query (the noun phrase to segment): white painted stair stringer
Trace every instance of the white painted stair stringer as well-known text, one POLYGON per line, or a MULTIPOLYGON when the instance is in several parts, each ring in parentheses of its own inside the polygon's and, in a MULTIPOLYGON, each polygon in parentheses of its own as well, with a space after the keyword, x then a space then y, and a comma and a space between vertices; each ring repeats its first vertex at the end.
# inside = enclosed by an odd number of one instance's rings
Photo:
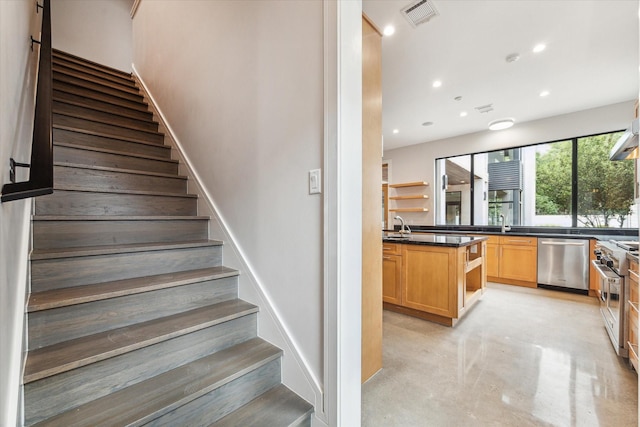
POLYGON ((323 410, 323 391, 317 378, 311 371, 308 364, 273 303, 268 292, 258 278, 242 249, 234 237, 210 193, 202 181, 172 128, 165 117, 140 74, 132 63, 133 75, 161 128, 164 128, 165 143, 171 146, 181 160, 180 167, 187 169, 181 173, 189 177, 189 184, 194 183, 196 188, 190 188, 189 193, 195 193, 199 195, 198 203, 199 215, 206 214, 199 209, 207 210, 211 217, 209 237, 224 241, 224 253, 225 265, 240 271, 239 287, 250 286, 258 301, 247 301, 260 307, 259 315, 259 335, 266 340, 283 349, 282 366, 282 382, 299 395, 314 405, 314 415, 317 425, 326 425, 326 415, 323 410), (228 250, 232 251, 233 262, 228 262, 228 250), (264 330, 276 332, 262 334, 264 330))

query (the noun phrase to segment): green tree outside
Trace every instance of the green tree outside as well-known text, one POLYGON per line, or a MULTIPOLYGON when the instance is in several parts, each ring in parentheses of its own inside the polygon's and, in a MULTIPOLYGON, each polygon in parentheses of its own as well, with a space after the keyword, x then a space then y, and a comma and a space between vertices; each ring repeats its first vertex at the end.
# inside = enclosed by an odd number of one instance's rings
MULTIPOLYGON (((633 201, 634 164, 630 161, 609 161, 609 153, 621 133, 613 133, 578 139, 578 220, 584 227, 611 227, 614 219, 621 228, 626 218, 630 214, 633 201)), ((571 164, 572 150, 570 141, 552 144, 549 150, 543 153, 536 153, 536 215, 571 215, 571 164)))

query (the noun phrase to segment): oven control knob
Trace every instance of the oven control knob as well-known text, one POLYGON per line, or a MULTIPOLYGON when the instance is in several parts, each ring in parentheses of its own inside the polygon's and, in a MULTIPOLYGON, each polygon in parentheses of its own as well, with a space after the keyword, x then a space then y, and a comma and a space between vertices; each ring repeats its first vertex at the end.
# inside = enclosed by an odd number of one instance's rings
POLYGON ((610 268, 612 268, 614 265, 613 261, 609 259, 607 259, 606 262, 606 266, 610 268))

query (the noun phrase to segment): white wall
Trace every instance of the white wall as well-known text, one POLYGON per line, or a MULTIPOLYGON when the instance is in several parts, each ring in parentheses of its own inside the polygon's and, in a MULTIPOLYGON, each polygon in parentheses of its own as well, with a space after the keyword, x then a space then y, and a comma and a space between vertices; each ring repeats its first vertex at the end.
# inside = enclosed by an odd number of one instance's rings
MULTIPOLYGON (((561 139, 625 129, 629 126, 633 118, 633 101, 621 103, 519 124, 509 129, 501 131, 486 131, 385 151, 383 161, 393 160, 393 183, 421 180, 426 180, 433 186, 435 179, 435 158, 460 155, 543 142, 547 142, 561 139)), ((416 222, 408 215, 405 219, 415 224, 434 225, 433 196, 429 201, 430 214, 424 222, 416 222)))
POLYGON ((130 72, 132 60, 132 22, 130 14, 133 0, 52 0, 52 47, 79 56, 86 59, 124 71, 130 72))
MULTIPOLYGON (((288 1, 142 1, 133 20, 134 66, 151 93, 179 140, 208 193, 212 196, 221 217, 291 335, 292 340, 315 378, 323 378, 323 196, 308 194, 308 171, 323 166, 323 5, 321 1, 292 2, 288 1)), ((241 275, 240 296, 250 301, 259 300, 245 275, 241 275)), ((276 336, 262 310, 260 320, 260 335, 268 339, 276 336)), ((226 249, 225 264, 238 268, 234 255, 226 249)), ((292 356, 286 353, 283 361, 286 384, 292 356)), ((305 390, 296 390, 308 398, 305 390)))
MULTIPOLYGON (((29 35, 39 36, 42 13, 35 15, 35 2, 12 0, 0 2, 0 185, 9 182, 9 158, 14 157, 17 161, 29 162, 31 147, 34 105, 35 69, 39 49, 30 50, 29 35)), ((22 348, 27 275, 27 259, 29 248, 29 230, 30 200, 0 203, 0 426, 17 426, 21 378, 22 348)))

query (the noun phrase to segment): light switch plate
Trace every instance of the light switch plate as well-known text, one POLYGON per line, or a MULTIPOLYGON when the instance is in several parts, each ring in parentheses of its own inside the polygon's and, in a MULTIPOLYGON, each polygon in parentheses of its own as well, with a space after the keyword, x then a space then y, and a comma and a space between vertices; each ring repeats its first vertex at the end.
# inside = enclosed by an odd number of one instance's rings
POLYGON ((321 194, 321 170, 319 169, 309 170, 309 194, 321 194))

